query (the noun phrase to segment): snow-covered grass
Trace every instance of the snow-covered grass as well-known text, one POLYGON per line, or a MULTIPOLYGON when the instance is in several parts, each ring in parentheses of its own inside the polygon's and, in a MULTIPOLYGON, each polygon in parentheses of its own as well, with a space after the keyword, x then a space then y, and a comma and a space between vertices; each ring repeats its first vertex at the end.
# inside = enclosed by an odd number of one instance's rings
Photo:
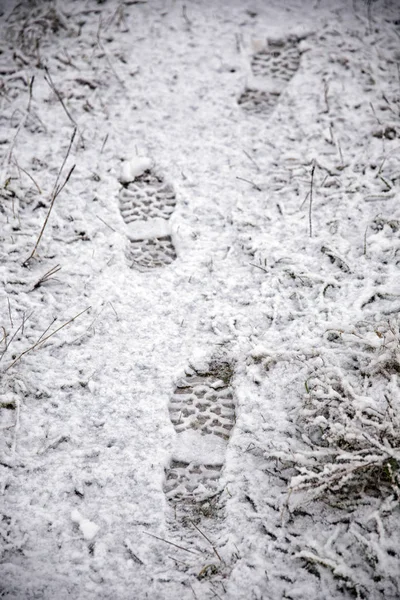
POLYGON ((251 599, 362 598, 387 600, 400 597, 400 386, 399 260, 400 14, 397 2, 386 0, 187 1, 10 1, 0 5, 0 378, 0 597, 11 599, 114 598, 251 599))

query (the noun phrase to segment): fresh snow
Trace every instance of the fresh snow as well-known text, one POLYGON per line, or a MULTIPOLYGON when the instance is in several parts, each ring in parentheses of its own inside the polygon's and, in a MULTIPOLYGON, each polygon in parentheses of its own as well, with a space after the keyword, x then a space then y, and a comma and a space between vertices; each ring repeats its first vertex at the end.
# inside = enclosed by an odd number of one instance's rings
POLYGON ((134 158, 127 160, 122 164, 121 173, 119 179, 120 183, 128 183, 133 181, 147 170, 151 169, 152 163, 151 158, 145 157, 134 157, 134 158))
POLYGON ((10 0, 0 3, 0 584, 1 599, 211 600, 346 599, 393 600, 400 597, 399 467, 400 463, 400 218, 399 197, 400 175, 400 12, 397 0, 195 0, 191 1, 10 0))
POLYGON ((84 518, 76 508, 71 513, 71 518, 73 522, 78 524, 80 530, 85 540, 91 540, 95 537, 99 530, 99 526, 89 520, 84 518))

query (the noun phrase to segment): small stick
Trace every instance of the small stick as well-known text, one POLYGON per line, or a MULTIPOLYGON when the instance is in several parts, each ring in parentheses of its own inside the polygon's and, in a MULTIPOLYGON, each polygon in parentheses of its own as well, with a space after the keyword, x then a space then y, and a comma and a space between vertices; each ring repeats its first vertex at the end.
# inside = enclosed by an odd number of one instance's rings
POLYGON ((36 283, 33 288, 34 289, 38 288, 40 285, 50 279, 54 274, 60 270, 61 270, 61 265, 57 265, 53 267, 39 279, 36 283))
POLYGON ((191 28, 192 24, 192 23, 188 17, 187 14, 187 9, 186 4, 183 4, 182 7, 182 15, 189 30, 191 28))
POLYGON ((42 237, 53 207, 56 199, 59 194, 68 182, 74 170, 76 165, 73 165, 68 174, 63 184, 57 188, 56 192, 53 196, 50 205, 49 210, 46 217, 37 241, 31 254, 28 258, 23 264, 24 266, 32 258, 36 252, 42 237))
MULTIPOLYGON (((22 334, 23 333, 25 322, 33 315, 34 311, 33 311, 27 316, 29 317, 25 317, 25 313, 23 313, 23 316, 21 324, 17 329, 13 335, 10 340, 6 345, 5 350, 1 353, 0 360, 1 361, 5 353, 16 336, 21 329, 22 334)), ((7 339, 7 334, 6 336, 6 341, 7 339)))
POLYGON ((101 41, 100 34, 102 23, 101 17, 100 16, 99 27, 97 33, 97 40, 99 48, 102 50, 111 70, 122 88, 125 92, 125 84, 116 71, 101 41))
POLYGON ((15 457, 16 450, 17 438, 18 432, 20 428, 20 402, 18 396, 15 400, 16 414, 16 419, 14 427, 14 433, 12 447, 12 452, 15 457))
POLYGON ((104 139, 100 152, 100 154, 102 154, 108 139, 109 135, 108 133, 107 133, 104 139))
POLYGON ((261 170, 259 166, 252 156, 244 149, 242 149, 244 153, 255 166, 260 173, 261 170))
POLYGON ((9 298, 7 297, 8 307, 9 317, 11 326, 13 329, 13 322, 11 312, 11 307, 9 298))
POLYGON ((48 326, 40 336, 36 343, 38 344, 45 335, 49 330, 52 325, 54 324, 57 319, 57 317, 54 317, 52 321, 49 326, 48 326))
POLYGON ((4 370, 7 371, 13 366, 25 355, 33 350, 38 347, 39 343, 41 345, 57 333, 62 329, 74 321, 91 308, 90 306, 82 311, 77 315, 59 327, 53 332, 44 338, 35 343, 34 345, 24 351, 4 370))
POLYGON ((342 153, 341 145, 339 140, 337 140, 337 145, 341 161, 342 167, 344 166, 343 154, 342 153))
POLYGON ((33 85, 35 77, 33 75, 29 83, 29 97, 27 111, 28 115, 30 112, 32 99, 33 93, 33 85))
POLYGON ((236 50, 240 55, 241 49, 241 35, 237 33, 235 33, 235 40, 236 50))
POLYGON ((21 327, 22 325, 21 331, 22 336, 24 333, 25 322, 26 322, 25 316, 25 312, 23 312, 23 317, 21 327))
POLYGON ((376 113, 373 105, 371 101, 370 103, 369 103, 373 113, 379 125, 383 125, 382 124, 378 117, 376 113))
POLYGON ((330 124, 329 129, 331 138, 331 142, 330 143, 334 144, 334 138, 333 133, 332 124, 330 124))
POLYGON ((239 180, 246 182, 253 186, 256 189, 261 192, 262 190, 261 188, 252 181, 246 179, 238 176, 236 176, 236 179, 239 180))
POLYGON ((125 545, 129 553, 132 557, 135 562, 141 565, 144 565, 144 563, 134 552, 132 548, 132 546, 128 539, 125 539, 124 541, 124 545, 125 545))
POLYGON ((308 191, 300 207, 301 210, 309 197, 310 193, 310 191, 308 191))
POLYGON ((382 161, 378 171, 377 176, 380 176, 381 172, 382 172, 383 166, 385 162, 387 157, 385 156, 382 161))
POLYGON ((369 26, 369 32, 371 35, 372 31, 372 20, 371 9, 373 0, 367 0, 367 15, 369 26))
POLYGON ((20 170, 25 174, 26 174, 36 187, 40 195, 42 193, 40 188, 36 181, 35 180, 30 174, 29 172, 19 165, 17 161, 14 156, 14 160, 17 167, 20 170))
POLYGON ((112 303, 111 302, 110 300, 109 303, 116 317, 117 321, 119 321, 119 317, 112 303))
POLYGON ((74 141, 77 130, 77 128, 75 127, 71 137, 70 143, 65 157, 62 164, 57 176, 56 181, 53 187, 52 195, 56 192, 58 184, 59 179, 61 175, 63 169, 65 165, 71 150, 73 142, 74 141))
POLYGON ((220 561, 222 564, 223 562, 219 554, 214 545, 211 541, 200 529, 191 519, 190 521, 197 531, 208 541, 217 557, 220 561))
POLYGON ((70 436, 68 434, 66 435, 60 435, 46 446, 41 448, 37 452, 38 455, 42 455, 46 452, 51 449, 56 449, 60 444, 64 442, 68 442, 70 440, 70 436))
POLYGON ((102 218, 97 215, 95 216, 105 225, 113 231, 116 232, 116 230, 102 219, 102 218))
POLYGON ((384 101, 385 101, 387 105, 389 110, 394 114, 397 116, 394 110, 393 110, 389 101, 385 94, 382 94, 382 97, 384 101))
POLYGON ((3 162, 3 165, 9 164, 12 156, 17 137, 20 131, 24 125, 30 113, 33 91, 33 85, 35 77, 34 75, 30 80, 29 87, 29 96, 27 109, 20 122, 17 128, 17 130, 11 143, 10 149, 8 153, 8 157, 6 161, 3 162))
POLYGON ((365 230, 364 237, 364 252, 363 250, 364 257, 367 253, 367 233, 369 225, 368 224, 365 230))
POLYGON ((324 98, 326 106, 326 111, 324 112, 328 113, 330 112, 329 97, 328 98, 329 89, 329 85, 326 80, 323 81, 324 85, 324 98))
MULTIPOLYGON (((3 331, 3 337, 0 341, 1 344, 3 341, 4 340, 5 345, 5 349, 2 354, 6 351, 7 347, 7 334, 6 330, 3 325, 1 328, 3 331)), ((0 359, 1 361, 1 357, 0 359)))
POLYGON ((70 153, 71 149, 76 133, 77 129, 75 128, 73 132, 67 152, 63 162, 57 176, 55 184, 53 188, 50 205, 49 209, 41 230, 39 236, 33 249, 31 254, 23 264, 26 265, 30 259, 32 259, 36 252, 42 237, 51 213, 53 207, 56 199, 69 180, 76 165, 71 168, 63 184, 59 186, 58 183, 62 171, 70 153))
MULTIPOLYGON (((398 61, 397 64, 397 70, 398 74, 399 86, 400 84, 400 64, 398 61)), ((400 104, 399 106, 399 117, 400 115, 400 104)))
POLYGON ((198 598, 192 586, 190 584, 190 587, 192 591, 193 595, 195 599, 196 600, 198 600, 198 598))
POLYGON ((64 102, 60 93, 56 87, 51 77, 49 70, 47 66, 44 67, 47 77, 45 75, 45 80, 48 84, 57 97, 61 104, 67 116, 76 129, 77 128, 77 124, 76 122, 68 110, 64 102))
POLYGON ((263 271, 268 273, 268 270, 260 265, 258 265, 254 263, 249 263, 249 265, 260 269, 263 270, 263 271))
POLYGON ((148 532, 144 531, 144 533, 156 539, 164 542, 180 549, 192 554, 198 555, 200 553, 196 552, 195 552, 184 547, 176 544, 172 542, 157 536, 148 532))
POLYGON ((311 170, 311 177, 310 190, 309 195, 310 193, 309 212, 309 237, 312 238, 312 212, 313 192, 313 186, 315 167, 315 162, 313 162, 311 170))
POLYGON ((382 182, 387 186, 388 190, 392 189, 393 186, 389 184, 389 183, 383 176, 379 175, 379 180, 380 178, 382 182))

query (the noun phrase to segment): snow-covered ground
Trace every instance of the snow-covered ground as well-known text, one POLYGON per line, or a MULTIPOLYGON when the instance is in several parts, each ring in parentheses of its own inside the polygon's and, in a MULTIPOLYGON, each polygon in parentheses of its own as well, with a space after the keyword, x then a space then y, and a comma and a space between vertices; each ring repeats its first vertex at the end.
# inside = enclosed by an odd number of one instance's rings
POLYGON ((239 0, 11 1, 0 3, 0 343, 0 597, 10 599, 228 599, 241 600, 335 598, 395 599, 400 597, 400 343, 399 322, 400 300, 400 11, 396 1, 328 0, 239 0))

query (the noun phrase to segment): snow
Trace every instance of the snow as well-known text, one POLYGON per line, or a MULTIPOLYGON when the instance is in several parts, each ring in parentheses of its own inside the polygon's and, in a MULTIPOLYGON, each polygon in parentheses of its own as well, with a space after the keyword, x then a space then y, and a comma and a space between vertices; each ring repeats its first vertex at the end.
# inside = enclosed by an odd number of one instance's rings
POLYGON ((122 165, 121 173, 118 180, 122 183, 127 183, 132 182, 138 177, 143 174, 146 170, 150 170, 152 164, 152 160, 147 157, 135 157, 125 161, 122 165))
POLYGON ((179 461, 192 462, 209 465, 215 464, 216 465, 223 464, 226 451, 226 443, 221 439, 215 436, 202 436, 198 431, 190 430, 177 434, 176 447, 173 453, 173 458, 179 461))
POLYGON ((127 225, 127 234, 131 240, 139 240, 147 238, 158 237, 166 236, 171 233, 171 227, 168 221, 160 218, 155 218, 150 221, 137 222, 131 223, 127 225))
POLYGON ((70 0, 30 3, 11 0, 0 5, 0 542, 0 596, 9 600, 34 599, 252 599, 363 598, 383 600, 399 598, 400 333, 399 82, 399 6, 389 0, 292 0, 107 2, 70 0), (233 393, 234 429, 223 438, 190 428, 177 434, 170 400, 182 392, 188 400, 206 388, 210 404, 223 413, 222 393, 233 393), (148 175, 158 179, 156 189, 141 188, 143 207, 172 195, 170 215, 126 222, 121 211, 120 196, 148 175), (170 461, 179 461, 183 482, 191 462, 205 501, 173 503, 166 492, 167 474, 175 475, 170 461), (269 59, 268 49, 289 36, 298 40, 299 64, 289 78, 284 58, 269 59), (27 260, 39 239, 55 184, 62 185, 74 164, 76 168, 55 201, 33 259, 27 260), (161 265, 148 269, 129 258, 133 248, 142 253, 141 245, 161 265), (210 465, 216 488, 211 495, 198 465, 210 465), (260 73, 254 74, 254 54, 265 52, 260 73), (198 389, 186 382, 197 375, 198 389), (74 127, 77 134, 66 158, 74 127))
POLYGON ((85 540, 93 540, 97 534, 100 528, 94 523, 87 519, 83 517, 77 509, 74 509, 71 513, 71 520, 75 523, 77 523, 82 534, 85 540))

